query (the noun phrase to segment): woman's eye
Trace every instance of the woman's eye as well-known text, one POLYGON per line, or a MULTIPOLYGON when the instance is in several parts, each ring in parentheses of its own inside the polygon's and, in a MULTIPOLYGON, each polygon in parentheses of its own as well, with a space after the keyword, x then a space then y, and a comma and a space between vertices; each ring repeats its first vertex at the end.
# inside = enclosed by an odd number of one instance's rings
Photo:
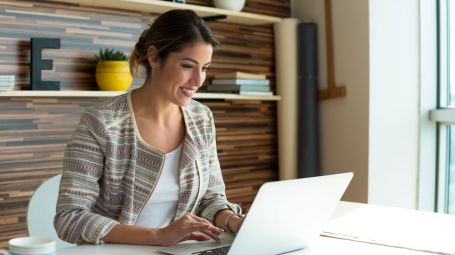
POLYGON ((204 66, 202 69, 203 72, 205 72, 210 68, 208 66, 204 66))
POLYGON ((182 67, 186 69, 190 69, 193 68, 193 65, 186 64, 182 64, 182 67))

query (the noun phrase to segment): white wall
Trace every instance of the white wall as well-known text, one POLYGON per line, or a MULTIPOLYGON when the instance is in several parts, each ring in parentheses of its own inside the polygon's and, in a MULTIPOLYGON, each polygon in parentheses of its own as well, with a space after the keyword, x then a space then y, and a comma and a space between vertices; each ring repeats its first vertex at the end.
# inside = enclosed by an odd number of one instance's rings
POLYGON ((369 175, 368 202, 373 203, 412 208, 417 207, 418 147, 419 110, 418 106, 419 88, 419 0, 370 0, 370 110, 369 119, 370 123, 369 134, 370 143, 369 148, 369 175))
MULTIPOLYGON (((347 97, 329 100, 321 102, 322 169, 324 174, 346 171, 354 171, 355 177, 343 199, 347 200, 411 208, 416 208, 419 152, 419 92, 419 0, 345 0, 332 2, 335 79, 337 84, 347 86, 347 97)), ((293 0, 292 5, 292 16, 305 21, 314 21, 319 25, 319 54, 321 89, 326 81, 325 41, 324 28, 324 0, 293 0)))
MULTIPOLYGON (((348 201, 367 202, 368 182, 368 135, 369 85, 368 30, 368 1, 362 0, 344 0, 342 1, 332 1, 332 10, 334 50, 334 57, 335 79, 336 85, 344 85, 347 89, 347 97, 343 98, 327 100, 320 103, 321 148, 321 165, 323 174, 329 174, 350 171, 354 171, 354 178, 343 198, 348 201)), ((326 87, 327 76, 326 67, 324 20, 324 0, 296 0, 291 2, 292 16, 304 21, 314 22, 318 24, 319 70, 320 88, 326 87)))

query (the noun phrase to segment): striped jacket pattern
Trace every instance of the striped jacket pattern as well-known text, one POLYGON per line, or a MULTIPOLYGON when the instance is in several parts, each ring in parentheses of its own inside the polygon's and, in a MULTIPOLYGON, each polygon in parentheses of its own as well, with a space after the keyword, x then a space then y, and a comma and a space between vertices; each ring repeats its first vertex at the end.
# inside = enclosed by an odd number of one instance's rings
MULTIPOLYGON (((88 110, 82 114, 80 122, 65 150, 62 175, 54 220, 54 226, 60 239, 73 243, 82 243, 87 242, 97 244, 117 224, 135 224, 140 212, 155 188, 163 166, 165 154, 145 143, 139 135, 131 106, 131 92, 113 98, 102 104, 88 110)), ((212 112, 205 106, 193 100, 186 106, 181 108, 184 118, 186 132, 183 143, 183 151, 179 171, 179 199, 174 221, 189 211, 213 222, 216 213, 223 209, 230 209, 237 213, 241 213, 240 207, 227 201, 225 194, 225 188, 217 155, 214 122, 212 112)))

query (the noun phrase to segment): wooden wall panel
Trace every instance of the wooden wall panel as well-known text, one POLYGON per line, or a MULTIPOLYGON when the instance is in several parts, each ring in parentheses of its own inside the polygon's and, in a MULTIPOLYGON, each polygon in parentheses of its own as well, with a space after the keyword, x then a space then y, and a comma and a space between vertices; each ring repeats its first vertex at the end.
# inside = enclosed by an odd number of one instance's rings
MULTIPOLYGON (((43 57, 54 59, 54 70, 43 72, 44 80, 60 80, 62 90, 97 90, 94 77, 95 60, 94 56, 100 48, 111 47, 129 53, 140 32, 157 14, 97 8, 39 1, 0 1, 0 74, 15 74, 17 83, 15 89, 29 89, 30 37, 61 37, 61 50, 44 50, 43 57)), ((4 248, 8 239, 26 235, 26 207, 33 192, 45 180, 61 172, 63 150, 76 125, 83 110, 100 102, 101 98, 0 98, 0 248, 4 248)), ((276 127, 276 103, 267 101, 241 101, 203 100, 214 112, 217 129, 218 151, 229 199, 248 209, 260 185, 266 181, 277 179, 278 169, 276 127)), ((213 21, 209 25, 223 45, 214 52, 213 62, 208 74, 208 81, 214 74, 232 71, 260 72, 266 74, 275 90, 275 83, 273 30, 271 25, 251 26, 232 24, 213 21)), ((245 11, 268 14, 283 17, 289 16, 289 1, 257 0, 248 0, 245 11)), ((187 3, 212 6, 212 0, 192 0, 187 3)), ((142 81, 136 79, 135 86, 139 86, 142 81)))
POLYGON ((264 182, 277 179, 278 175, 277 137, 276 126, 276 102, 253 102, 227 101, 225 102, 214 102, 206 103, 210 108, 214 114, 217 133, 217 142, 218 154, 224 178, 227 188, 227 195, 229 199, 241 204, 243 208, 248 209, 260 185, 264 182))
POLYGON ((0 98, 0 234, 0 246, 5 248, 8 239, 18 236, 26 235, 26 212, 28 203, 32 194, 42 182, 55 175, 61 173, 63 152, 66 144, 77 124, 81 113, 87 106, 96 104, 100 101, 95 98, 86 99, 78 98, 0 98))

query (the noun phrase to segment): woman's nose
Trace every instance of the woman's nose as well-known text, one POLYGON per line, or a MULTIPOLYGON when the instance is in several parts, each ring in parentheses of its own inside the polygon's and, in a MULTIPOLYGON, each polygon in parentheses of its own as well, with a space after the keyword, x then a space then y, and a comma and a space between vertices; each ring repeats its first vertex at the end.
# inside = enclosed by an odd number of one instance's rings
POLYGON ((198 87, 198 88, 201 87, 205 79, 205 72, 204 72, 200 70, 196 70, 193 75, 193 81, 194 85, 198 87))

